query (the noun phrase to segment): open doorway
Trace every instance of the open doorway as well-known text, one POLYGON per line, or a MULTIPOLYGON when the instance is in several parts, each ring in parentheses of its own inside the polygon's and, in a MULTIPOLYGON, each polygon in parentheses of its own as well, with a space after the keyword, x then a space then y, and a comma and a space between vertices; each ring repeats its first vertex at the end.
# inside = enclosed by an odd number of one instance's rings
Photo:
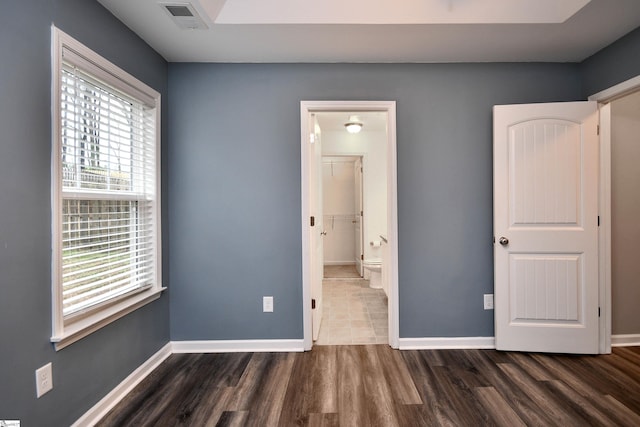
POLYGON ((637 220, 640 210, 640 197, 637 192, 638 171, 637 165, 640 160, 640 146, 637 142, 637 135, 640 130, 640 76, 589 97, 600 102, 601 171, 600 226, 600 298, 603 315, 600 320, 602 333, 600 345, 600 353, 610 353, 612 346, 638 345, 640 341, 640 323, 635 313, 637 311, 634 303, 640 295, 640 288, 637 284, 638 265, 635 254, 635 246, 640 234, 640 226, 637 220))
POLYGON ((599 258, 600 306, 602 314, 600 318, 600 353, 610 353, 612 346, 640 345, 639 323, 635 315, 636 309, 632 302, 636 300, 640 290, 633 279, 636 266, 635 251, 628 253, 629 243, 640 236, 640 229, 637 222, 637 216, 640 211, 640 200, 634 185, 637 181, 637 163, 640 158, 640 151, 636 136, 640 128, 640 75, 590 96, 589 100, 598 102, 600 114, 600 175, 599 258))
POLYGON ((376 344, 389 344, 387 282, 382 280, 384 242, 380 240, 387 235, 387 186, 386 175, 387 135, 386 112, 321 112, 315 113, 322 140, 322 174, 323 244, 322 319, 318 336, 314 336, 315 345, 376 344), (348 132, 344 126, 349 123, 357 124, 356 132, 348 132))
MULTIPOLYGON (((364 274, 363 263, 364 258, 363 237, 364 214, 363 203, 364 198, 362 156, 334 155, 323 153, 322 163, 323 231, 323 279, 351 279, 362 278, 364 274)), ((324 139, 323 150, 325 150, 330 138, 328 133, 324 133, 324 139)), ((321 130, 323 115, 317 114, 321 130)))
MULTIPOLYGON (((319 337, 324 311, 322 282, 324 274, 324 244, 330 227, 335 233, 338 221, 344 221, 348 227, 352 225, 354 253, 360 249, 360 258, 352 261, 354 270, 368 282, 374 276, 385 288, 384 292, 387 305, 384 322, 386 335, 384 341, 394 348, 398 348, 397 211, 396 144, 395 135, 395 102, 302 101, 301 106, 301 147, 303 271, 303 309, 305 350, 311 349, 314 340, 319 337), (339 160, 345 160, 344 166, 357 171, 357 160, 362 162, 359 169, 365 171, 362 180, 362 209, 358 212, 330 212, 322 207, 326 204, 322 199, 322 171, 333 163, 334 173, 339 160), (366 128, 368 119, 372 136, 369 146, 363 143, 365 131, 358 138, 346 131, 345 125, 351 121, 360 121, 366 128), (357 238, 355 233, 358 223, 355 214, 359 214, 361 238, 357 238), (376 262, 380 263, 380 268, 376 268, 376 262), (323 166, 323 156, 327 161, 323 166), (375 179, 382 180, 375 184, 375 179), (361 247, 357 248, 359 240, 361 247)), ((368 343, 377 342, 373 333, 368 343)), ((379 331, 383 328, 378 320, 377 326, 379 331)), ((354 190, 357 185, 353 175, 354 190)))
POLYGON ((637 244, 640 239, 640 197, 637 186, 640 181, 640 170, 637 166, 640 162, 640 144, 637 139, 640 132, 640 90, 611 102, 611 233, 611 259, 612 313, 611 324, 613 335, 623 338, 614 344, 629 344, 628 340, 636 344, 640 336, 640 318, 637 314, 637 303, 640 299, 640 287, 637 282, 640 275, 640 265, 637 261, 637 244))

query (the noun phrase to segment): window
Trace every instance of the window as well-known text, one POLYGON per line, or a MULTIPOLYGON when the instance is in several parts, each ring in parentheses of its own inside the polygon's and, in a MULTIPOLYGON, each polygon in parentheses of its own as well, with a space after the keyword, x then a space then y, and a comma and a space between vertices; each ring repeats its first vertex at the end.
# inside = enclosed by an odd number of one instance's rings
POLYGON ((53 255, 53 343, 60 349, 114 320, 159 297, 161 289, 160 249, 159 138, 160 94, 99 56, 72 38, 53 28, 53 98, 54 124, 52 157, 53 255))

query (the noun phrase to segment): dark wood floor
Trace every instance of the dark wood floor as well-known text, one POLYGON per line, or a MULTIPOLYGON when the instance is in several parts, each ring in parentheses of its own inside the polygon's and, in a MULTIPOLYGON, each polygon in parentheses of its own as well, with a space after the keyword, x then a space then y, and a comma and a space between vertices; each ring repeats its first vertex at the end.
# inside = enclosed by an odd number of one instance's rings
POLYGON ((581 356, 506 353, 489 350, 396 351, 385 345, 361 346, 317 346, 309 353, 176 354, 171 356, 104 418, 98 426, 428 426, 640 426, 640 347, 615 348, 612 355, 581 356))

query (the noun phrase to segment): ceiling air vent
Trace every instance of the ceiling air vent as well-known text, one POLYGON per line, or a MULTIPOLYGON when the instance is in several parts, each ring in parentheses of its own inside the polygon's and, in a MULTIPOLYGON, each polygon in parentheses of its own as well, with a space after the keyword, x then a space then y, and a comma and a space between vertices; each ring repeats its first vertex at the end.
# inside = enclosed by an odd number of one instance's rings
POLYGON ((186 6, 181 6, 183 5, 178 6, 174 5, 166 5, 165 7, 172 16, 177 17, 193 17, 193 14, 190 9, 186 6))
POLYGON ((208 27, 191 3, 161 3, 160 6, 166 11, 177 26, 182 29, 207 29, 208 27))

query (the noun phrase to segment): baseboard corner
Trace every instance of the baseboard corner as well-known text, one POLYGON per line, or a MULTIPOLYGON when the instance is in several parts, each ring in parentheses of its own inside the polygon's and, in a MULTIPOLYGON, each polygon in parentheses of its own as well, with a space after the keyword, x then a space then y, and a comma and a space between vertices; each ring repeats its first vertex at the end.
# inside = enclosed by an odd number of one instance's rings
POLYGON ((136 369, 111 391, 71 425, 74 427, 80 427, 93 426, 99 421, 129 393, 136 386, 167 358, 172 354, 172 348, 171 343, 168 343, 159 350, 136 369))

